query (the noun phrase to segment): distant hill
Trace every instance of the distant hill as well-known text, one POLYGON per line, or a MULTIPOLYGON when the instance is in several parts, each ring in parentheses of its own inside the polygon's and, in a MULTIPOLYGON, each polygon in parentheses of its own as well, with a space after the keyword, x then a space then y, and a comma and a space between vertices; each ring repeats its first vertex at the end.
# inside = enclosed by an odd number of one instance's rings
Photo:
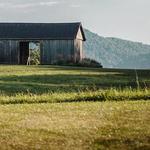
POLYGON ((116 38, 105 38, 98 35, 89 31, 90 30, 85 30, 85 32, 87 40, 84 45, 84 53, 85 57, 91 58, 101 62, 104 67, 113 68, 131 68, 148 69, 146 68, 150 69, 150 45, 142 44, 143 43, 133 42, 116 38))

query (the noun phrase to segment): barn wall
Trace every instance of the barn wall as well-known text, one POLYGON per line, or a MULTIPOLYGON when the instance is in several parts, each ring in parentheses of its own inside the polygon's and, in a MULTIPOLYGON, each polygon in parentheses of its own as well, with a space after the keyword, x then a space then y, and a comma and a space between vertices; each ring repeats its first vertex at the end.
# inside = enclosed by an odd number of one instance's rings
MULTIPOLYGON (((77 62, 81 60, 82 58, 83 50, 82 46, 83 42, 82 40, 77 39, 75 40, 43 40, 39 41, 41 44, 41 64, 54 64, 58 62, 59 61, 64 61, 69 62, 67 61, 73 62, 77 62)), ((19 50, 20 52, 19 44, 21 40, 0 40, 0 64, 19 64, 19 50)), ((35 40, 30 40, 33 41, 35 40)))
POLYGON ((83 58, 83 41, 81 40, 76 39, 75 41, 74 39, 74 43, 75 49, 74 47, 75 51, 75 62, 78 62, 82 60, 83 58))
POLYGON ((83 36, 81 30, 81 29, 80 27, 77 33, 76 39, 74 41, 74 45, 75 49, 74 47, 75 53, 75 62, 78 62, 82 60, 83 58, 83 36))
POLYGON ((41 49, 41 63, 44 64, 54 64, 58 62, 59 61, 73 61, 74 63, 74 40, 44 40, 43 42, 42 40, 41 49))
POLYGON ((0 40, 0 63, 3 64, 18 64, 18 41, 12 40, 0 40))

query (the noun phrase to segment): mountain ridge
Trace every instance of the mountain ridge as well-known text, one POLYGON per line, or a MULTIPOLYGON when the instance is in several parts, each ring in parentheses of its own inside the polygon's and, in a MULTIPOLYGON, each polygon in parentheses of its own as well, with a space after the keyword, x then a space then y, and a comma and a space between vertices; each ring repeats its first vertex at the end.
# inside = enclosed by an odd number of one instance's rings
POLYGON ((112 37, 104 37, 85 29, 85 33, 87 41, 85 42, 84 47, 84 53, 85 57, 90 58, 102 63, 102 65, 106 68, 115 68, 132 69, 136 68, 143 69, 150 69, 150 45, 142 43, 143 42, 135 42, 118 38, 112 37))

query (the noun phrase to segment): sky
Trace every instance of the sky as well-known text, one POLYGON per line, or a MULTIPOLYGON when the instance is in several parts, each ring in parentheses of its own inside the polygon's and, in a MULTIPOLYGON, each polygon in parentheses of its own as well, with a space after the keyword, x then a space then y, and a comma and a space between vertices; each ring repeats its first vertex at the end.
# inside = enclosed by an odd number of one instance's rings
POLYGON ((102 36, 109 37, 116 37, 129 40, 141 42, 148 44, 150 44, 150 0, 0 0, 0 22, 46 22, 50 23, 55 22, 82 22, 84 28, 86 28, 102 36))

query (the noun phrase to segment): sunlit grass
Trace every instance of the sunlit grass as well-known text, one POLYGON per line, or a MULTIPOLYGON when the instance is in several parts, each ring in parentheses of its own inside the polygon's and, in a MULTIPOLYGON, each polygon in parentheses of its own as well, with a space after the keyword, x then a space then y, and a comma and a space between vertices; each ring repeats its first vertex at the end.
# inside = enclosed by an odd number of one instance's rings
POLYGON ((143 101, 131 102, 127 101, 125 102, 90 102, 70 103, 48 104, 40 104, 8 105, 0 105, 0 146, 1 150, 7 149, 8 150, 14 149, 15 150, 21 149, 22 150, 39 149, 43 150, 50 149, 63 150, 78 149, 98 149, 103 150, 107 149, 116 150, 128 150, 132 149, 145 150, 150 148, 150 142, 149 144, 150 136, 150 116, 150 101, 143 101))
POLYGON ((136 75, 134 70, 108 69, 83 68, 73 67, 45 66, 0 66, 0 150, 28 150, 32 149, 47 150, 51 149, 62 150, 78 150, 82 149, 95 150, 133 150, 150 150, 150 101, 150 70, 137 70, 136 75))
POLYGON ((112 89, 107 90, 103 90, 91 91, 87 89, 86 91, 80 91, 80 90, 77 92, 67 92, 63 93, 58 91, 59 92, 50 92, 46 94, 36 95, 38 94, 33 94, 29 92, 27 94, 21 93, 17 94, 13 96, 8 96, 3 93, 0 94, 0 104, 21 104, 30 103, 28 104, 35 103, 53 103, 68 102, 72 102, 91 101, 117 101, 136 100, 150 100, 150 89, 143 89, 138 90, 134 89, 127 89, 121 90, 112 88, 112 89))

